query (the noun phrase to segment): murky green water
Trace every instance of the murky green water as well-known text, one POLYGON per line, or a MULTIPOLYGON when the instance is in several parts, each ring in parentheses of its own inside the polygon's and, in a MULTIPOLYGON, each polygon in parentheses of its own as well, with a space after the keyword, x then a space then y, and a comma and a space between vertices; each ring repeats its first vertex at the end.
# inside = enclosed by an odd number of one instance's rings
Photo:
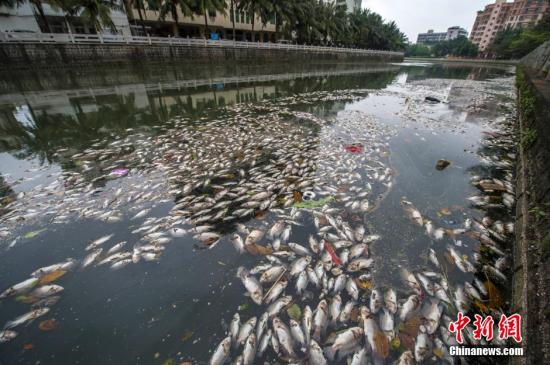
MULTIPOLYGON (((75 263, 42 278, 40 285, 60 285, 63 289, 47 304, 31 287, 0 301, 0 321, 7 322, 34 308, 50 308, 43 316, 13 327, 18 336, 0 345, 0 363, 51 364, 191 363, 205 364, 226 333, 235 311, 243 321, 263 314, 268 306, 254 304, 236 274, 238 266, 250 269, 270 261, 258 252, 272 251, 284 266, 300 258, 285 243, 293 242, 308 248, 312 269, 324 254, 311 252, 308 236, 336 244, 336 255, 346 258, 337 241, 366 241, 372 266, 364 270, 356 306, 370 306, 371 289, 396 289, 399 306, 414 292, 401 280, 401 270, 427 274, 431 282, 449 281, 450 304, 439 303, 445 315, 455 320, 455 290, 474 279, 495 284, 492 295, 472 296, 463 303, 474 311, 484 309, 494 314, 505 308, 506 282, 490 278, 493 265, 508 276, 511 212, 505 195, 473 205, 469 197, 482 195, 473 183, 487 177, 511 182, 511 149, 490 139, 498 131, 507 135, 512 107, 512 74, 510 69, 418 64, 354 65, 328 65, 313 67, 290 65, 240 67, 233 65, 189 69, 177 66, 128 69, 94 69, 2 74, 0 89, 0 166, 2 206, 0 213, 0 291, 23 281, 39 268, 73 259, 75 263), (244 240, 255 228, 267 232, 277 220, 290 229, 288 239, 282 239, 281 248, 267 235, 239 254, 230 240, 237 233, 244 240), (345 236, 347 227, 358 233, 362 226, 368 239, 345 236), (434 168, 439 158, 452 162, 443 172, 434 168), (429 249, 433 249, 442 267, 438 268, 429 260, 429 249), (105 235, 113 235, 105 243, 89 244, 105 235), (108 249, 125 240, 121 249, 108 254, 108 249), (441 99, 442 103, 425 102, 426 95, 441 99), (117 251, 121 256, 99 265, 117 251), (503 238, 497 244, 491 232, 503 238), (505 256, 505 264, 493 262, 505 256)), ((284 290, 302 310, 308 305, 314 310, 322 299, 334 302, 333 282, 340 273, 328 271, 319 289, 310 282, 302 294, 295 293, 296 275, 284 290)), ((413 348, 417 333, 407 333, 396 313, 394 339, 383 357, 389 363, 413 348)), ((351 327, 352 323, 332 325, 318 342, 327 347, 330 333, 351 327)), ((270 349, 254 363, 274 363, 283 358, 270 349)), ((426 363, 441 362, 442 352, 430 348, 426 363)), ((308 354, 295 347, 297 361, 306 361, 308 354)), ((428 335, 430 344, 443 336, 439 330, 428 335)), ((431 298, 425 288, 419 292, 423 305, 431 298)), ((346 273, 347 263, 342 263, 345 275, 357 279, 361 273, 346 273)), ((279 315, 288 326, 289 317, 284 308, 279 315)), ((342 308, 351 295, 342 289, 342 308)), ((422 310, 414 317, 424 321, 426 312, 422 310)), ((243 351, 232 350, 231 360, 243 351)))

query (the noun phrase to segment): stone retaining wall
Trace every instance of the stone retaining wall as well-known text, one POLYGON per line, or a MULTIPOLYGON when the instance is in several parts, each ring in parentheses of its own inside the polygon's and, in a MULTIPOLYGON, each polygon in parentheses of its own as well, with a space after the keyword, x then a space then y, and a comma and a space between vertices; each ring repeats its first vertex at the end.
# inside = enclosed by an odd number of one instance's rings
POLYGON ((517 170, 516 241, 514 252, 515 261, 513 291, 513 309, 523 314, 523 345, 526 351, 525 356, 521 358, 514 358, 511 362, 515 364, 537 364, 550 363, 550 302, 549 298, 550 282, 550 80, 549 76, 550 56, 550 41, 546 43, 524 58, 518 67, 517 77, 518 99, 518 123, 519 139, 518 148, 519 154, 517 170))
POLYGON ((301 50, 271 49, 215 47, 207 47, 168 45, 82 44, 5 43, 0 45, 0 64, 16 67, 33 65, 43 67, 49 67, 59 65, 111 63, 141 63, 149 61, 172 61, 203 62, 207 61, 216 62, 234 61, 259 62, 347 62, 360 63, 370 61, 402 61, 403 56, 387 55, 368 55, 359 53, 301 50))

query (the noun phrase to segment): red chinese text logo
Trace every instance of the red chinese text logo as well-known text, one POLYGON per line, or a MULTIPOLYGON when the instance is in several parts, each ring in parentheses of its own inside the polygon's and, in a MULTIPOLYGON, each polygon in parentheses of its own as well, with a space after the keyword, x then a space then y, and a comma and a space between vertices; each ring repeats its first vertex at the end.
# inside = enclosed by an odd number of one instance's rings
MULTIPOLYGON (((515 314, 508 316, 502 314, 498 324, 498 333, 499 339, 504 340, 512 338, 518 343, 522 342, 521 329, 521 315, 515 314)), ((475 314, 473 337, 477 340, 484 338, 490 342, 493 338, 493 330, 495 322, 492 316, 483 317, 477 314, 475 314)), ((450 332, 455 334, 456 341, 460 344, 463 344, 462 330, 466 328, 471 321, 470 317, 464 316, 462 312, 459 311, 457 321, 453 322, 450 322, 448 328, 450 332)))

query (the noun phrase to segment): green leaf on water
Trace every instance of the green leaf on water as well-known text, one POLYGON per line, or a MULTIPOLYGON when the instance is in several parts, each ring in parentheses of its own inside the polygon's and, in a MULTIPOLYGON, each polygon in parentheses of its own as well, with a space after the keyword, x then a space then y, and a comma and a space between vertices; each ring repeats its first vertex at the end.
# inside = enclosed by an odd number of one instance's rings
POLYGON ((302 313, 300 307, 296 304, 294 304, 288 308, 287 311, 288 316, 293 319, 297 321, 299 321, 301 317, 302 313))
POLYGON ((33 231, 26 233, 23 237, 26 239, 31 239, 37 236, 41 233, 47 230, 45 229, 40 229, 42 230, 33 231))
POLYGON ((182 336, 181 341, 184 342, 188 340, 194 335, 194 331, 186 331, 182 336))
POLYGON ((243 311, 247 309, 249 305, 246 303, 244 303, 240 305, 239 304, 238 311, 243 311))
POLYGON ((321 207, 335 199, 331 196, 328 197, 318 200, 316 200, 302 201, 294 204, 293 207, 298 208, 307 209, 311 209, 321 207))
POLYGON ((163 365, 174 365, 174 363, 175 363, 173 358, 169 358, 165 360, 162 364, 163 365))

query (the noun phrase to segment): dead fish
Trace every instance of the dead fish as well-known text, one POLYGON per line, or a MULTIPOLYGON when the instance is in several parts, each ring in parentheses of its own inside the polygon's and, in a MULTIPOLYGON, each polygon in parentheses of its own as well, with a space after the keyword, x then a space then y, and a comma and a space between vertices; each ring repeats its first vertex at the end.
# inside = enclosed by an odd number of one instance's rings
POLYGON ((417 337, 415 343, 415 359, 418 363, 422 362, 430 356, 432 347, 431 342, 426 333, 420 332, 417 337))
POLYGON ((306 339, 304 334, 299 323, 293 319, 290 319, 290 331, 293 338, 301 347, 303 349, 305 349, 306 343, 306 339))
POLYGON ((64 288, 58 285, 52 284, 54 285, 44 285, 38 288, 37 288, 30 293, 30 296, 36 298, 44 298, 58 293, 64 290, 64 288))
POLYGON ((231 241, 237 252, 241 253, 241 254, 245 252, 244 242, 239 234, 234 234, 231 239, 231 241))
POLYGON ((353 348, 360 344, 364 336, 364 332, 362 328, 358 327, 352 327, 337 334, 333 344, 330 348, 330 358, 333 359, 338 352, 342 350, 348 350, 353 348))
POLYGON ((249 273, 244 267, 240 267, 237 271, 237 275, 240 279, 250 295, 251 298, 256 304, 261 305, 263 297, 263 290, 261 285, 256 278, 249 274, 249 273))
POLYGON ((422 292, 420 285, 415 276, 406 269, 402 267, 401 272, 401 277, 405 284, 417 294, 420 295, 422 292))
POLYGON ((231 339, 232 344, 235 346, 238 344, 238 340, 237 342, 240 326, 240 317, 239 313, 235 313, 229 327, 229 336, 231 339))
POLYGON ((327 361, 324 356, 323 352, 318 344, 315 340, 311 340, 309 347, 309 359, 311 364, 314 365, 328 365, 327 361))
POLYGON ((36 277, 41 277, 52 272, 61 270, 66 271, 68 271, 72 269, 76 264, 76 260, 69 258, 64 262, 40 268, 34 271, 31 275, 31 276, 36 277))
POLYGON ((290 332, 287 326, 276 316, 273 320, 273 326, 274 332, 278 339, 280 344, 285 351, 285 352, 290 358, 295 357, 294 346, 293 340, 290 332))
POLYGON ((382 295, 379 289, 373 289, 370 296, 369 308, 371 313, 375 314, 382 308, 383 302, 382 295))
POLYGON ((266 296, 265 299, 265 303, 270 303, 279 297, 279 296, 284 290, 288 284, 288 280, 284 277, 281 278, 281 279, 272 286, 269 292, 266 296))
POLYGON ((350 272, 357 272, 366 269, 370 268, 374 262, 373 259, 369 258, 357 258, 353 260, 352 260, 348 266, 347 265, 347 270, 350 272))
POLYGON ((253 332, 247 339, 245 345, 244 344, 243 357, 243 365, 249 365, 253 364, 256 353, 256 336, 253 332))
POLYGON ((32 277, 10 287, 0 294, 0 299, 22 293, 30 289, 36 285, 37 285, 40 279, 35 277, 32 277))
POLYGON ((228 358, 230 353, 231 342, 231 338, 229 337, 225 337, 227 338, 223 339, 214 352, 209 362, 209 365, 223 365, 228 358))
POLYGON ((260 283, 264 284, 266 283, 270 283, 274 282, 277 278, 279 278, 281 274, 287 270, 284 266, 273 266, 263 272, 260 278, 260 283))
POLYGON ((82 262, 82 268, 84 268, 88 266, 95 261, 98 256, 102 253, 103 249, 101 248, 98 249, 92 252, 85 257, 82 262))
POLYGON ((257 317, 252 317, 240 327, 239 333, 237 339, 238 346, 239 345, 244 345, 247 338, 251 335, 255 328, 257 323, 257 317))
POLYGON ((91 250, 99 246, 108 241, 113 237, 114 237, 114 234, 110 234, 110 235, 103 236, 91 242, 86 248, 87 251, 91 250))
POLYGON ((2 330, 4 331, 0 331, 0 343, 3 343, 8 342, 15 338, 17 336, 17 332, 9 330, 2 330))
POLYGON ((315 313, 313 319, 313 324, 312 328, 313 332, 312 338, 318 341, 324 336, 328 322, 328 305, 326 300, 321 300, 316 308, 315 313))
POLYGON ((50 309, 46 307, 42 308, 39 308, 31 311, 22 315, 11 321, 8 321, 4 327, 6 329, 10 329, 29 321, 32 321, 37 318, 44 315, 49 312, 50 309))
POLYGON ((410 295, 401 308, 400 314, 399 316, 401 320, 401 321, 405 321, 411 317, 418 309, 420 306, 421 301, 420 300, 419 296, 415 294, 411 295, 411 297, 410 295))
POLYGON ((384 293, 384 302, 385 306, 388 310, 390 313, 395 314, 397 310, 397 299, 395 290, 391 288, 388 288, 384 293))

